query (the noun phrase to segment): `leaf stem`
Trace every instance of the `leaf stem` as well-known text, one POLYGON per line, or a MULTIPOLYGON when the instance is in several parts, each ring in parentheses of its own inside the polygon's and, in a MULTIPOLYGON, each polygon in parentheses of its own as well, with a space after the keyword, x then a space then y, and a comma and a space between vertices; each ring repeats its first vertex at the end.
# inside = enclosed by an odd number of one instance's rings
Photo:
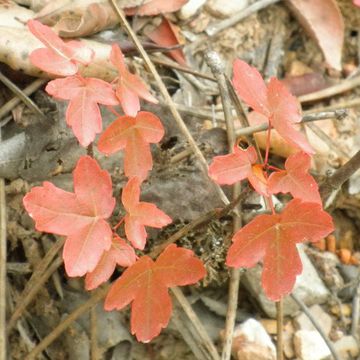
POLYGON ((124 221, 125 217, 122 217, 118 223, 112 228, 113 232, 115 232, 120 226, 124 221))
POLYGON ((281 299, 276 303, 277 317, 277 360, 283 360, 283 299, 281 299))

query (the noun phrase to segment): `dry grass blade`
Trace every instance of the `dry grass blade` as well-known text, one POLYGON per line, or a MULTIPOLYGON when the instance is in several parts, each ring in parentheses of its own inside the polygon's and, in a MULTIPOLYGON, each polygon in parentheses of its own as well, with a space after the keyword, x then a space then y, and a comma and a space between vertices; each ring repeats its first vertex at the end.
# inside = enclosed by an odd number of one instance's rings
POLYGON ((0 179, 0 360, 7 360, 6 349, 6 344, 7 340, 6 331, 6 265, 7 261, 6 230, 6 209, 5 190, 4 179, 0 179))
POLYGON ((20 296, 19 300, 13 313, 8 323, 7 327, 7 331, 10 332, 20 317, 27 306, 31 301, 41 287, 52 274, 62 263, 62 259, 58 258, 53 264, 52 267, 55 267, 53 271, 48 267, 51 262, 58 253, 62 247, 64 243, 64 239, 59 239, 47 253, 34 271, 30 279, 27 283, 25 288, 20 296))

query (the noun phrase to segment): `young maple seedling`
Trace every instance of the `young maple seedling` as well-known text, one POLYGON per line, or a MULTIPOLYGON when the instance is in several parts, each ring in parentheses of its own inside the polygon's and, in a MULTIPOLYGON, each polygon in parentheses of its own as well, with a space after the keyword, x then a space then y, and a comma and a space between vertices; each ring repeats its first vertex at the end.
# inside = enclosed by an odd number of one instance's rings
POLYGON ((296 244, 307 241, 318 241, 332 232, 334 228, 331 216, 323 211, 318 186, 313 178, 308 172, 313 151, 303 134, 296 130, 293 125, 301 121, 300 109, 296 100, 278 79, 272 78, 267 86, 258 71, 241 60, 236 60, 234 64, 234 74, 233 83, 239 97, 254 110, 249 117, 269 124, 265 159, 262 164, 257 163, 258 159, 255 148, 251 146, 245 150, 235 147, 232 154, 215 157, 209 168, 209 176, 218 183, 230 185, 247 178, 257 192, 268 199, 272 213, 271 215, 259 215, 235 234, 227 255, 226 264, 232 267, 252 267, 263 259, 262 286, 267 297, 276 302, 292 291, 296 278, 302 271, 302 265, 296 244), (289 157, 285 163, 285 170, 276 169, 268 164, 271 141, 271 127, 275 128, 280 135, 291 145, 299 149, 299 152, 289 157), (294 198, 285 207, 281 213, 277 214, 272 204, 271 194, 290 193, 294 198), (274 170, 269 176, 269 170, 274 170))
POLYGON ((174 245, 168 246, 155 262, 147 256, 137 256, 134 249, 144 249, 147 239, 146 226, 161 228, 171 223, 172 219, 153 204, 140 201, 141 185, 146 178, 153 165, 150 144, 159 142, 165 133, 160 118, 149 112, 141 112, 139 97, 156 104, 157 102, 141 79, 128 71, 120 48, 113 44, 108 58, 118 71, 118 76, 111 84, 99 79, 80 76, 78 64, 89 65, 94 57, 94 52, 78 40, 65 42, 48 27, 35 20, 29 20, 28 28, 46 47, 34 50, 30 55, 30 61, 43 71, 66 77, 50 81, 46 87, 47 93, 56 98, 70 101, 66 113, 66 121, 81 145, 85 147, 91 144, 102 130, 102 120, 99 105, 116 106, 120 103, 126 116, 120 116, 104 131, 99 140, 98 149, 107 156, 124 149, 124 173, 129 179, 122 191, 121 201, 126 214, 113 228, 109 222, 115 206, 110 173, 101 169, 97 161, 88 156, 81 156, 73 172, 74 192, 67 192, 48 182, 33 188, 23 199, 24 207, 35 221, 36 230, 67 236, 63 252, 66 273, 70 276, 85 276, 85 287, 89 290, 95 289, 110 278, 117 266, 128 267, 111 288, 104 303, 107 310, 120 309, 132 302, 131 329, 139 341, 147 342, 159 334, 162 328, 167 326, 172 309, 168 288, 196 283, 206 275, 204 266, 191 250, 181 249, 174 245), (121 238, 116 231, 123 223, 126 239, 121 238))
MULTIPOLYGON (((85 66, 90 64, 95 53, 78 40, 65 42, 48 27, 32 19, 28 24, 30 30, 46 47, 34 50, 30 55, 30 61, 44 71, 67 77, 50 81, 45 90, 54 97, 70 101, 65 120, 82 146, 88 146, 102 130, 102 121, 99 104, 115 106, 120 103, 126 116, 120 116, 100 135, 98 150, 107 156, 124 149, 124 173, 129 179, 122 191, 121 201, 126 214, 113 228, 109 222, 115 205, 110 174, 89 156, 81 156, 73 172, 74 192, 67 192, 47 182, 31 190, 24 198, 24 206, 33 219, 37 230, 67 236, 63 252, 65 270, 69 276, 85 276, 85 288, 94 289, 110 278, 117 266, 128 267, 112 286, 105 300, 106 310, 121 309, 132 302, 131 329, 139 341, 147 342, 159 334, 168 323, 172 307, 167 288, 196 283, 206 275, 205 267, 192 251, 169 245, 155 262, 147 255, 138 257, 133 248, 144 249, 147 239, 146 226, 161 228, 173 220, 153 204, 140 201, 141 187, 153 165, 150 144, 162 141, 164 129, 159 118, 152 113, 140 111, 139 97, 153 103, 157 102, 141 79, 128 71, 120 48, 114 44, 109 54, 110 61, 118 69, 118 76, 111 85, 99 79, 82 77, 79 72, 79 63, 85 66), (126 239, 121 238, 116 231, 123 223, 126 239)), ((292 290, 297 275, 301 273, 302 267, 296 244, 306 241, 316 241, 333 231, 332 219, 322 208, 317 184, 308 172, 313 151, 303 135, 293 127, 301 120, 299 107, 295 99, 281 82, 274 78, 266 85, 258 71, 238 59, 234 65, 234 85, 240 97, 254 110, 250 117, 257 122, 268 122, 269 128, 265 161, 259 164, 255 148, 241 149, 236 146, 233 154, 216 157, 209 169, 209 175, 220 184, 230 184, 247 179, 258 193, 268 198, 271 204, 271 194, 289 193, 294 197, 278 215, 272 205, 272 215, 259 215, 235 234, 225 262, 233 267, 250 267, 264 259, 262 282, 266 295, 273 300, 279 300, 292 290), (271 127, 300 151, 287 159, 284 170, 275 169, 268 164, 271 135, 271 127)))

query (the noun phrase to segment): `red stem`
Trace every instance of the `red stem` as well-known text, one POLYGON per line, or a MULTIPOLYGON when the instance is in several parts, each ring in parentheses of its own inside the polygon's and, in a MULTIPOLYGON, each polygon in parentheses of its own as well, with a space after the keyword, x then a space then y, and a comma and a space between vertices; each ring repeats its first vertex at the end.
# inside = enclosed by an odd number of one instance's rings
POLYGON ((118 223, 113 227, 113 228, 114 233, 120 226, 124 221, 125 217, 122 217, 118 223))

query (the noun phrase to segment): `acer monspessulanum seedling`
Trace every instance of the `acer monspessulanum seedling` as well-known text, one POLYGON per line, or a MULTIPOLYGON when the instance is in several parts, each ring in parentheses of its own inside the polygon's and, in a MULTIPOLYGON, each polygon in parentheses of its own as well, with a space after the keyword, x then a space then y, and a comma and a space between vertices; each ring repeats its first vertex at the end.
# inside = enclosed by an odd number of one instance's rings
MULTIPOLYGON (((35 20, 30 20, 27 27, 45 46, 30 53, 30 61, 41 70, 62 77, 48 82, 46 92, 56 98, 69 101, 65 119, 81 146, 86 147, 94 142, 96 134, 101 133, 98 143, 98 150, 107 155, 124 150, 124 172, 128 180, 122 191, 121 201, 126 215, 112 228, 109 222, 116 203, 113 193, 111 176, 90 156, 81 156, 73 172, 73 192, 67 192, 48 182, 33 188, 23 199, 24 206, 34 221, 37 230, 66 236, 63 255, 67 276, 85 276, 85 287, 90 291, 110 279, 117 265, 126 268, 110 289, 105 300, 105 310, 121 309, 131 303, 131 330, 140 342, 148 342, 168 325, 173 306, 167 289, 176 286, 194 284, 206 275, 205 267, 192 251, 170 244, 154 261, 147 255, 138 257, 134 249, 144 250, 147 239, 146 227, 161 228, 171 223, 171 218, 153 204, 140 201, 142 184, 152 167, 151 143, 159 143, 165 133, 160 119, 151 112, 140 111, 140 98, 155 103, 156 99, 138 76, 129 72, 120 48, 116 44, 109 48, 109 59, 119 73, 111 84, 100 79, 83 77, 78 70, 93 62, 94 52, 80 41, 64 41, 48 27, 35 20), (102 133, 102 120, 99 105, 121 106, 125 115, 117 118, 102 133), (116 231, 123 225, 126 239, 121 238, 116 231)), ((219 184, 232 184, 247 178, 255 191, 271 200, 271 195, 281 192, 291 194, 293 198, 278 215, 272 206, 272 215, 259 215, 235 234, 226 259, 227 265, 233 267, 250 267, 262 260, 264 265, 262 280, 264 291, 269 298, 276 301, 291 292, 297 275, 301 273, 303 267, 295 244, 306 241, 316 241, 333 231, 332 219, 322 208, 317 184, 309 173, 312 150, 305 137, 292 126, 302 120, 297 102, 280 81, 274 78, 266 85, 257 70, 239 60, 234 63, 234 85, 238 95, 254 110, 249 117, 256 123, 267 122, 287 141, 299 151, 287 159, 284 170, 276 169, 269 165, 270 132, 264 162, 260 163, 254 147, 242 149, 236 145, 232 154, 216 157, 209 169, 209 176, 219 184)))

